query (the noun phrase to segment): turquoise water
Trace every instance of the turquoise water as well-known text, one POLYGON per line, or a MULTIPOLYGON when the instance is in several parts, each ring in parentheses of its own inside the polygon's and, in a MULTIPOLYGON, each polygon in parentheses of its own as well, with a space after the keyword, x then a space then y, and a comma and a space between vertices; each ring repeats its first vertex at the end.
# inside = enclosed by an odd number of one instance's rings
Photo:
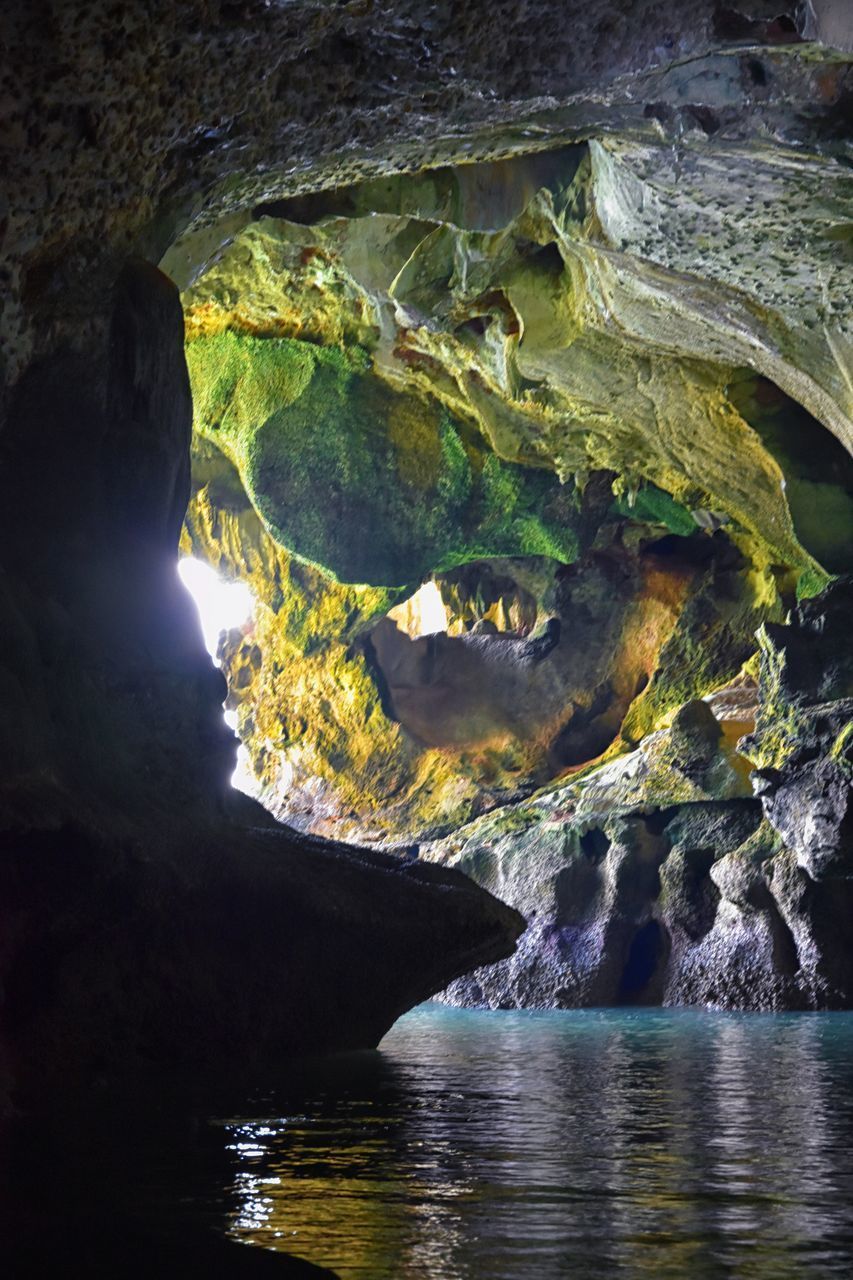
POLYGON ((340 1059, 303 1081, 284 1110, 270 1097, 265 1111, 217 1120, 232 1166, 227 1212, 232 1236, 254 1244, 287 1250, 332 1268, 348 1280, 416 1277, 425 1280, 539 1280, 576 1276, 773 1278, 849 1276, 853 1271, 853 1015, 734 1015, 654 1010, 549 1013, 475 1012, 424 1006, 397 1022, 377 1053, 340 1059))
POLYGON ((853 1015, 733 1015, 652 1010, 537 1013, 456 1011, 425 1005, 399 1021, 376 1051, 295 1066, 261 1088, 255 1078, 187 1093, 154 1078, 115 1098, 98 1081, 88 1095, 28 1122, 5 1151, 10 1197, 6 1218, 20 1247, 45 1244, 52 1263, 28 1274, 65 1274, 65 1262, 89 1248, 119 1259, 118 1267, 95 1266, 88 1275, 191 1275, 207 1239, 239 1240, 237 1271, 213 1261, 206 1275, 242 1275, 242 1260, 262 1262, 254 1246, 296 1254, 335 1270, 343 1280, 548 1280, 601 1277, 778 1280, 853 1276, 853 1015), (164 1269, 152 1258, 187 1258, 186 1267, 164 1269), (137 1261, 137 1271, 125 1272, 125 1255, 137 1261))

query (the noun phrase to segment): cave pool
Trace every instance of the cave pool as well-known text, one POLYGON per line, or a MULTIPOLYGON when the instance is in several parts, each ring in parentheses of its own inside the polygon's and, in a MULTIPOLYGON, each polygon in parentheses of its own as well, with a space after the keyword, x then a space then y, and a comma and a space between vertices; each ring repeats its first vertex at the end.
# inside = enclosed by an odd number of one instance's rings
POLYGON ((649 1009, 562 1012, 462 1011, 428 1003, 402 1018, 381 1043, 381 1052, 344 1058, 321 1069, 293 1112, 274 1107, 220 1123, 232 1161, 230 1233, 241 1240, 284 1249, 330 1267, 348 1280, 417 1277, 456 1280, 620 1276, 772 1278, 849 1275, 853 1269, 853 1014, 737 1014, 649 1009))
POLYGON ((261 1248, 297 1255, 348 1280, 559 1280, 565 1277, 647 1277, 749 1280, 797 1280, 853 1275, 853 1013, 741 1014, 639 1008, 558 1012, 472 1011, 426 1003, 400 1019, 375 1050, 298 1063, 260 1087, 253 1076, 199 1094, 166 1096, 160 1078, 113 1109, 106 1088, 96 1084, 87 1105, 65 1106, 23 1136, 13 1155, 24 1235, 52 1233, 64 1257, 71 1226, 77 1239, 112 1238, 121 1257, 129 1240, 177 1242, 193 1264, 198 1237, 239 1240, 237 1269, 211 1273, 240 1275, 261 1248))

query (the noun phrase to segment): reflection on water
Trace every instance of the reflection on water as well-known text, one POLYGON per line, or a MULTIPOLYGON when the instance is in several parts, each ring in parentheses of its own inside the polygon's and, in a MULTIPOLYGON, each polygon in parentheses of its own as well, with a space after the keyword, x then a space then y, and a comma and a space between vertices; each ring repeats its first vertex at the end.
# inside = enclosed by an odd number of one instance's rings
POLYGON ((256 1106, 256 1114, 219 1120, 233 1165, 231 1235, 248 1242, 300 1254, 352 1280, 416 1277, 457 1280, 606 1276, 788 1277, 850 1275, 853 1265, 853 1015, 743 1016, 650 1010, 562 1013, 468 1012, 425 1006, 399 1021, 376 1054, 338 1060, 288 1095, 256 1106))
MULTIPOLYGON (((293 1069, 260 1094, 256 1078, 185 1092, 154 1079, 115 1099, 102 1088, 30 1120, 0 1152, 9 1190, 0 1217, 19 1244, 46 1241, 57 1264, 27 1274, 58 1274, 90 1244, 122 1262, 116 1270, 90 1269, 88 1275, 185 1275, 195 1271, 148 1264, 153 1255, 197 1259, 210 1233, 246 1243, 238 1263, 261 1261, 254 1246, 301 1255, 351 1280, 544 1280, 596 1277, 785 1280, 853 1275, 853 1014, 750 1016, 650 1010, 557 1013, 467 1012, 426 1005, 398 1022, 377 1053, 347 1055, 293 1069), (146 1265, 126 1273, 122 1259, 141 1251, 146 1265)), ((0 1274, 8 1275, 7 1253, 0 1242, 0 1274)), ((215 1264, 208 1275, 232 1275, 215 1264)))

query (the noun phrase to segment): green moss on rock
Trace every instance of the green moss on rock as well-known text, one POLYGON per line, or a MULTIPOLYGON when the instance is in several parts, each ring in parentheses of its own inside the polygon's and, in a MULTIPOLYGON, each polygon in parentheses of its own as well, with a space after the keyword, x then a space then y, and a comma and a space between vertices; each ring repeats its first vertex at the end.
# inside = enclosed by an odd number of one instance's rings
POLYGON ((580 507, 573 483, 563 485, 552 473, 510 463, 465 443, 461 426, 435 401, 395 391, 367 372, 363 352, 318 347, 293 339, 265 339, 227 332, 192 340, 187 351, 196 402, 196 432, 217 444, 238 467, 255 508, 278 543, 345 582, 402 585, 484 556, 545 555, 570 563, 578 553, 577 523, 580 507))
POLYGON ((613 504, 614 511, 620 515, 651 524, 660 524, 678 536, 689 537, 696 532, 697 524, 690 512, 670 495, 652 484, 645 484, 630 496, 619 496, 613 504))

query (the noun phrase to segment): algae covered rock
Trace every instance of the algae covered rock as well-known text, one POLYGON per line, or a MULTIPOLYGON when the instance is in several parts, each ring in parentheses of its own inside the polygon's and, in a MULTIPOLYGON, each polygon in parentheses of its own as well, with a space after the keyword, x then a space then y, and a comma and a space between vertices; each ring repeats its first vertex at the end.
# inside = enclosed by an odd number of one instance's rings
POLYGON ((517 808, 501 810, 422 850, 421 855, 461 867, 508 901, 518 901, 529 923, 514 957, 452 984, 443 997, 453 1003, 545 1007, 642 1002, 749 1009, 845 1008, 853 997, 853 965, 846 941, 853 886, 849 871, 849 698, 849 678, 849 648, 844 639, 850 594, 840 581, 822 595, 801 605, 793 626, 767 626, 758 692, 758 731, 739 745, 710 709, 728 707, 735 727, 742 725, 743 701, 727 693, 678 709, 668 730, 648 736, 634 752, 585 771, 578 778, 544 790, 517 808), (776 763, 759 770, 758 798, 752 795, 750 764, 763 749, 776 763), (810 704, 817 691, 829 701, 810 704), (810 645, 808 633, 826 637, 810 645))
POLYGON ((676 162, 667 139, 652 131, 641 139, 598 138, 515 166, 524 202, 502 200, 498 172, 458 169, 333 192, 311 203, 281 204, 247 228, 185 297, 201 402, 208 394, 204 363, 227 333, 276 346, 285 334, 328 347, 362 345, 380 379, 440 403, 498 457, 550 469, 562 478, 612 470, 619 494, 633 506, 649 486, 668 501, 679 533, 724 524, 752 560, 814 575, 846 564, 851 507, 849 394, 838 364, 850 343, 850 266, 833 233, 853 192, 837 161, 778 146, 766 149, 682 134, 676 162), (784 205, 791 233, 781 247, 768 231, 775 211, 784 205), (817 496, 831 520, 809 516, 817 496), (480 197, 476 214, 465 194, 472 186, 480 197))
POLYGON ((853 875, 853 597, 850 577, 835 580, 821 595, 801 603, 788 626, 770 624, 763 629, 760 676, 760 709, 755 732, 744 742, 744 749, 756 766, 755 785, 768 819, 812 879, 853 875))
MULTIPOLYGON (((353 607, 330 644, 317 627, 286 643, 289 660, 321 680, 314 652, 335 652, 340 685, 357 693, 364 714, 353 715, 323 676, 322 720, 307 678, 292 683, 306 694, 299 705, 279 679, 290 729, 282 734, 257 701, 269 684, 237 655, 241 733, 267 804, 305 824, 352 823, 405 840, 454 822, 588 762, 617 742, 633 748, 670 721, 673 711, 726 685, 754 651, 757 625, 781 620, 795 592, 817 591, 848 554, 850 403, 837 361, 849 339, 848 263, 834 232, 850 199, 849 183, 833 152, 806 154, 792 144, 744 142, 735 124, 742 68, 720 59, 662 77, 661 92, 680 105, 647 113, 642 128, 625 138, 611 131, 507 162, 448 166, 265 203, 185 291, 189 363, 195 394, 196 482, 217 529, 217 496, 206 480, 211 447, 229 459, 272 542, 291 556, 287 582, 307 571, 320 597, 332 599, 321 574, 353 592, 382 587, 392 607, 432 579, 447 603, 447 636, 410 635, 353 607), (596 552, 626 566, 657 556, 656 583, 633 594, 667 596, 672 627, 653 622, 624 645, 636 658, 612 660, 610 633, 624 613, 620 584, 588 620, 589 558, 596 552), (554 655, 541 664, 527 662, 526 638, 550 619, 563 627, 554 655), (707 134, 684 94, 713 83, 721 127, 707 134), (556 561, 561 585, 522 589, 522 557, 556 561), (777 246, 768 231, 783 204, 791 218, 790 238, 777 246), (489 561, 516 562, 514 585, 498 588, 489 561), (559 671, 561 658, 577 666, 573 684, 559 671), (831 520, 810 515, 816 496, 831 520), (384 792, 401 798, 390 818, 384 792)), ((240 575, 239 559, 190 532, 189 542, 228 573, 240 575)), ((286 632, 293 611, 266 593, 286 632)), ((261 652, 281 647, 268 617, 261 652)), ((702 772, 701 750, 684 774, 684 788, 702 772)), ((707 778, 699 792, 725 791, 725 780, 707 778)))
POLYGON ((581 501, 571 484, 562 485, 545 471, 511 467, 470 440, 439 403, 394 390, 370 374, 357 349, 351 354, 291 339, 260 339, 227 332, 193 341, 188 348, 189 367, 196 390, 195 431, 221 448, 237 467, 255 508, 278 543, 343 582, 398 587, 418 582, 427 574, 488 555, 539 554, 570 560, 577 554, 581 501))
MULTIPOLYGON (((690 59, 663 57, 627 109, 610 92, 565 111, 555 102, 538 121, 535 147, 512 140, 505 154, 284 190, 254 205, 183 277, 187 350, 195 397, 196 505, 186 542, 227 574, 241 576, 239 546, 225 547, 220 532, 230 521, 206 470, 213 450, 232 463, 275 552, 277 589, 267 590, 254 570, 260 636, 238 638, 223 656, 245 749, 264 801, 281 817, 321 830, 354 830, 405 843, 468 819, 610 753, 647 745, 633 760, 634 793, 644 812, 656 804, 658 734, 682 705, 701 715, 701 699, 727 685, 754 652, 758 624, 781 622, 797 591, 811 594, 849 563, 852 480, 846 451, 852 433, 848 378, 852 286, 846 231, 853 191, 833 115, 848 58, 815 46, 775 46, 763 21, 747 27, 764 48, 749 62, 721 27, 712 33, 719 46, 690 59), (392 609, 410 611, 423 581, 434 583, 445 603, 444 633, 420 634, 392 609), (521 558, 553 563, 552 580, 532 589, 521 558), (590 565, 613 565, 610 599, 590 565), (552 645, 540 662, 531 641, 552 645), (381 587, 390 619, 379 622, 381 587)), ((671 729, 684 767, 673 774, 664 760, 665 792, 683 801, 743 797, 747 769, 743 759, 705 742, 688 709, 671 729)), ((193 256, 191 235, 168 257, 177 272, 193 256)))
MULTIPOLYGON (((196 456, 197 491, 188 514, 183 547, 250 585, 256 603, 250 628, 225 638, 219 656, 229 681, 228 705, 235 713, 252 789, 276 815, 306 830, 404 843, 446 830, 619 746, 626 723, 653 726, 677 706, 683 684, 704 691, 713 687, 714 675, 732 676, 752 648, 751 632, 768 611, 753 600, 749 583, 735 576, 729 595, 739 602, 720 612, 715 602, 719 582, 713 537, 694 535, 712 557, 696 566, 690 540, 681 554, 657 551, 665 530, 620 519, 597 535, 598 546, 567 567, 544 557, 475 562, 428 582, 443 618, 424 633, 418 593, 394 605, 400 594, 384 588, 346 586, 290 555, 274 541, 257 517, 232 469, 215 449, 208 457, 196 456), (673 680, 666 655, 694 647, 697 616, 708 639, 723 637, 709 664, 673 680)), ((739 791, 742 781, 723 774, 706 785, 739 791)), ((685 773, 681 789, 696 789, 685 773)))

